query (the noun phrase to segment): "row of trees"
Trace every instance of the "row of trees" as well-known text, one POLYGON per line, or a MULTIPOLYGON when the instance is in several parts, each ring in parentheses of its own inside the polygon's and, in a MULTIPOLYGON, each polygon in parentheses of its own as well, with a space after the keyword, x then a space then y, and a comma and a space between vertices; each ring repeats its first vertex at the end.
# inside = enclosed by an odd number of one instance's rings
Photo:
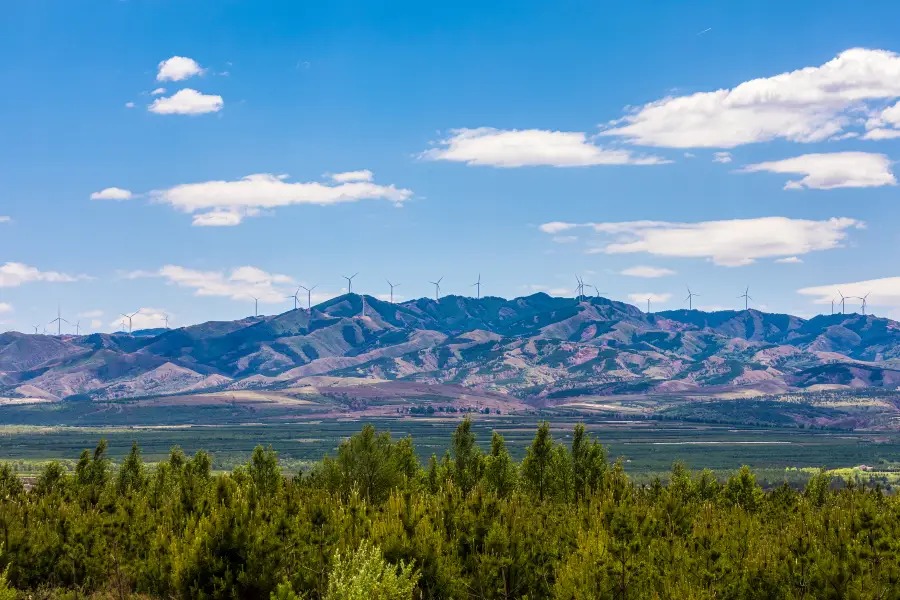
POLYGON ((746 467, 721 483, 708 472, 694 474, 676 463, 667 481, 639 487, 626 477, 621 462, 609 463, 604 447, 578 424, 569 447, 555 442, 549 424, 541 423, 522 463, 512 460, 501 435, 494 433, 487 454, 479 449, 468 418, 458 425, 446 455, 420 466, 411 438, 397 439, 368 425, 310 471, 286 478, 273 451, 257 447, 247 464, 228 474, 213 474, 209 456, 201 451, 189 458, 176 448, 167 460, 150 468, 142 462, 138 445, 117 469, 110 464, 105 442, 82 454, 73 473, 50 463, 28 491, 8 465, 0 469, 0 600, 22 596, 53 598, 110 597, 268 599, 393 599, 482 598, 486 599, 777 598, 900 598, 900 503, 897 498, 850 483, 835 487, 823 472, 813 477, 803 492, 786 486, 764 492, 746 467))

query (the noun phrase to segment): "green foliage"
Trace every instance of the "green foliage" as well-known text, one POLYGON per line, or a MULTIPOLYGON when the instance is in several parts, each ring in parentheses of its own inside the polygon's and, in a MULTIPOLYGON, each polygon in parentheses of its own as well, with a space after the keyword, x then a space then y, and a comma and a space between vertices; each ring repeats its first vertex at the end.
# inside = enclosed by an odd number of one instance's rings
POLYGON ((286 477, 273 449, 259 446, 230 473, 214 474, 211 456, 202 451, 188 457, 177 447, 157 465, 144 465, 137 444, 115 470, 107 458, 105 442, 82 454, 71 476, 60 463, 47 463, 28 490, 8 463, 0 469, 0 600, 22 597, 297 600, 392 599, 489 599, 788 598, 900 598, 900 498, 850 480, 839 486, 824 471, 813 476, 802 492, 785 484, 764 492, 754 472, 744 466, 720 484, 709 470, 692 474, 681 462, 645 486, 627 477, 621 460, 609 465, 605 448, 580 425, 574 426, 571 445, 555 443, 548 423, 542 421, 521 465, 512 459, 502 434, 493 432, 489 454, 479 451, 471 421, 465 418, 449 437, 451 450, 420 469, 411 437, 396 440, 370 426, 341 443, 335 458, 322 460, 308 475, 286 477))
POLYGON ((380 549, 364 540, 357 550, 344 557, 339 550, 335 556, 325 597, 326 600, 365 600, 376 598, 383 600, 411 600, 419 577, 412 564, 405 564, 401 561, 398 567, 391 566, 384 558, 380 549))

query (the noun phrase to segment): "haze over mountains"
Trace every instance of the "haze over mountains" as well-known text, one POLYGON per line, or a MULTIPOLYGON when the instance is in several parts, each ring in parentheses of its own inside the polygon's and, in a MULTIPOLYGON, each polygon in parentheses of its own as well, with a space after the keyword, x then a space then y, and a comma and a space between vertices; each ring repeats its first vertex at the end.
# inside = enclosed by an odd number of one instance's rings
POLYGON ((289 387, 310 376, 321 375, 454 384, 485 391, 502 392, 536 402, 548 402, 582 395, 744 390, 764 392, 842 387, 880 387, 893 389, 900 385, 900 324, 888 319, 855 314, 818 316, 809 320, 754 310, 706 312, 695 310, 677 310, 648 314, 631 305, 602 298, 580 301, 539 294, 513 299, 450 296, 391 304, 366 295, 346 294, 311 308, 229 322, 209 322, 178 329, 78 336, 29 335, 13 332, 0 335, 0 396, 62 400, 73 396, 106 399, 228 389, 277 389, 289 387))

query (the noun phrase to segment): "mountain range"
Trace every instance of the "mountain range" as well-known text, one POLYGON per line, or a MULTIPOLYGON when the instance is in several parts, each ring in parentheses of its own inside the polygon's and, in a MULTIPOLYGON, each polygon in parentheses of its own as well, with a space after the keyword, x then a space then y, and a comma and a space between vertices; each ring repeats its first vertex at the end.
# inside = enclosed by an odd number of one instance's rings
POLYGON ((648 314, 631 305, 598 297, 579 301, 540 293, 514 299, 449 296, 391 304, 366 295, 346 294, 311 308, 226 322, 208 322, 181 328, 73 336, 34 335, 9 332, 0 335, 0 397, 60 400, 76 397, 98 400, 241 389, 284 389, 317 375, 455 385, 487 392, 500 392, 540 404, 551 404, 582 395, 669 394, 735 390, 769 393, 803 390, 870 387, 894 389, 900 384, 900 323, 868 315, 824 315, 808 319, 753 310, 725 311, 674 310, 648 314))

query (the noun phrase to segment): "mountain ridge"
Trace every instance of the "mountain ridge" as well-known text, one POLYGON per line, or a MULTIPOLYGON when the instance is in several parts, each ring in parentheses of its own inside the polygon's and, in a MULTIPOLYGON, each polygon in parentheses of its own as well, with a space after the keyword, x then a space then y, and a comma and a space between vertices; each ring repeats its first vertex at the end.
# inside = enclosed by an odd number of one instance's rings
POLYGON ((80 394, 99 399, 213 389, 277 388, 313 374, 459 385, 483 391, 500 392, 537 401, 584 394, 661 393, 737 388, 791 391, 819 385, 894 388, 900 385, 900 323, 871 315, 820 315, 809 319, 751 309, 734 311, 667 310, 648 314, 629 304, 600 297, 579 300, 538 293, 517 298, 445 296, 438 300, 424 298, 393 304, 368 296, 347 293, 307 309, 294 309, 275 315, 201 323, 177 329, 77 336, 53 336, 12 332, 0 334, 0 396, 39 396, 53 401, 80 394))

